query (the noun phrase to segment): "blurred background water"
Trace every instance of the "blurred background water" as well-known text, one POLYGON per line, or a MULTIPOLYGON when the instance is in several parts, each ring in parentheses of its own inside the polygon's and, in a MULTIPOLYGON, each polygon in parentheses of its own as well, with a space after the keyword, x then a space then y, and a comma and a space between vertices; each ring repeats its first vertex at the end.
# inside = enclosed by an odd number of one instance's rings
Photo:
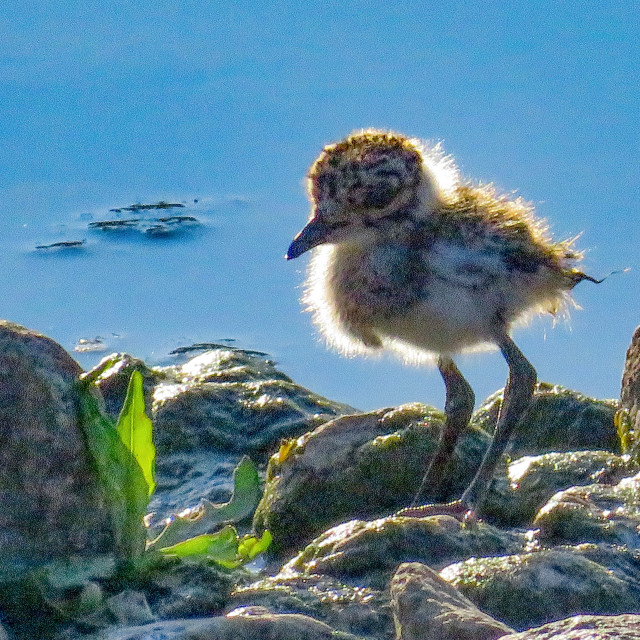
MULTIPOLYGON (((601 397, 617 396, 625 350, 640 318, 639 273, 640 239, 639 204, 640 18, 636 3, 514 2, 391 3, 380 0, 323 3, 142 0, 132 3, 5 1, 0 8, 0 316, 47 334, 71 351, 80 339, 100 339, 103 350, 73 354, 86 369, 111 351, 127 351, 152 363, 170 361, 170 350, 194 342, 232 340, 233 346, 268 351, 287 374, 314 391, 364 410, 418 399, 442 407, 445 394, 437 371, 404 366, 391 359, 345 359, 325 349, 298 303, 306 258, 287 264, 282 255, 309 213, 302 178, 323 145, 364 126, 388 128, 433 141, 442 140, 464 174, 531 199, 558 239, 582 233, 577 246, 586 249, 585 270, 596 278, 626 267, 633 268, 598 285, 581 283, 574 295, 583 309, 573 312, 570 327, 542 318, 514 335, 542 378, 601 397), (154 218, 184 214, 200 221, 166 235, 143 234, 154 218), (141 216, 148 226, 123 232, 90 229, 90 222, 141 216), (111 208, 160 201, 183 203, 184 209, 112 213, 111 208), (36 249, 38 245, 85 240, 80 248, 36 249)), ((467 355, 459 361, 480 399, 503 385, 508 371, 498 353, 467 355)))

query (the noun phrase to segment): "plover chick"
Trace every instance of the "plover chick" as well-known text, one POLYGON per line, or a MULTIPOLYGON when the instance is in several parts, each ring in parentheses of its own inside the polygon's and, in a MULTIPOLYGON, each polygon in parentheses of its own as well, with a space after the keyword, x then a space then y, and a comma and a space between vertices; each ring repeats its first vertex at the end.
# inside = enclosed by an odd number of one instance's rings
MULTIPOLYGON (((531 400, 537 373, 509 336, 513 325, 536 312, 556 314, 568 306, 571 289, 583 279, 594 280, 575 267, 582 256, 572 248, 572 241, 553 242, 547 235, 545 225, 534 217, 532 207, 521 199, 498 194, 493 187, 462 180, 452 159, 444 155, 439 146, 429 147, 414 139, 390 132, 372 129, 354 133, 340 142, 326 146, 309 170, 307 184, 312 207, 310 220, 289 246, 286 259, 293 259, 315 248, 309 267, 304 300, 327 341, 347 354, 392 350, 407 360, 430 360, 436 362, 446 387, 445 427, 427 473, 425 485, 436 490, 460 434, 468 425, 474 406, 474 392, 451 359, 456 354, 488 345, 499 347, 509 367, 509 375, 494 436, 477 474, 458 502, 451 503, 451 511, 475 510, 482 500, 497 463, 513 431, 531 400)), ((429 512, 429 507, 412 509, 411 516, 429 512)))

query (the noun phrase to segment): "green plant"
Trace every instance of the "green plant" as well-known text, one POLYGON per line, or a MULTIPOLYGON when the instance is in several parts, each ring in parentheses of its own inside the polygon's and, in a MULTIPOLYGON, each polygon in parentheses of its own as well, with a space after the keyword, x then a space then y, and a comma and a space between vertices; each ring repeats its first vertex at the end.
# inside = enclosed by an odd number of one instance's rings
POLYGON ((249 535, 239 538, 235 528, 228 525, 218 532, 211 534, 203 534, 168 547, 161 548, 160 552, 166 555, 181 557, 192 557, 203 556, 213 560, 220 565, 226 568, 235 568, 252 560, 258 555, 267 549, 271 543, 272 539, 270 532, 265 530, 261 538, 249 535))
POLYGON ((629 455, 633 462, 640 463, 640 443, 638 440, 638 435, 633 427, 631 417, 627 409, 621 407, 614 415, 614 424, 616 428, 622 454, 629 455))
POLYGON ((122 410, 116 425, 102 413, 89 381, 85 381, 79 409, 88 449, 94 462, 103 492, 109 506, 116 543, 116 554, 119 564, 136 563, 144 553, 160 552, 181 557, 198 556, 212 560, 225 567, 235 567, 250 561, 269 546, 272 538, 267 531, 260 539, 250 535, 240 537, 234 527, 228 526, 215 533, 206 533, 220 524, 242 520, 254 511, 261 494, 260 482, 255 465, 245 456, 233 472, 234 490, 230 501, 219 506, 207 502, 196 516, 184 517, 176 516, 154 540, 147 540, 147 531, 144 521, 149 501, 155 489, 155 448, 153 444, 153 425, 145 412, 142 374, 135 370, 131 376, 122 410))

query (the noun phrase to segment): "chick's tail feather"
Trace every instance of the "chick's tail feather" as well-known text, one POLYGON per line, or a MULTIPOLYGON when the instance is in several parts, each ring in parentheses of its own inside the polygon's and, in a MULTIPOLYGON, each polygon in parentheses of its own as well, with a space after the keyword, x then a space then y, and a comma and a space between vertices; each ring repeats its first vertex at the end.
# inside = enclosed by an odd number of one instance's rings
POLYGON ((608 274, 601 279, 597 279, 584 273, 580 271, 575 271, 570 274, 570 277, 573 282, 573 288, 579 283, 584 280, 599 284, 611 276, 616 274, 629 272, 630 268, 625 268, 625 269, 613 271, 608 274))

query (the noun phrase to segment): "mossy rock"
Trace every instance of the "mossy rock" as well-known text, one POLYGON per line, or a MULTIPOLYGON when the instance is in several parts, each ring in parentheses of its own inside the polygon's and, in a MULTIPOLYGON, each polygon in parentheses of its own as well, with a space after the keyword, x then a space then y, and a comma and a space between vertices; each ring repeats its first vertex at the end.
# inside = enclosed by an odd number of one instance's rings
POLYGON ((296 384, 276 367, 274 362, 264 353, 233 348, 214 344, 211 349, 190 358, 185 363, 164 367, 147 367, 142 361, 125 354, 112 354, 85 375, 101 389, 109 412, 116 417, 123 403, 130 375, 136 369, 143 374, 148 413, 154 422, 154 440, 159 455, 207 450, 249 455, 263 462, 276 449, 281 438, 296 437, 339 415, 355 412, 350 406, 330 401, 296 384))
MULTIPOLYGON (((558 385, 541 382, 537 384, 531 403, 514 432, 506 451, 512 458, 528 455, 538 455, 549 452, 562 452, 584 450, 602 450, 620 454, 620 445, 614 422, 614 416, 620 405, 616 400, 604 400, 596 399, 558 385)), ((487 398, 472 417, 471 424, 493 434, 503 396, 503 389, 487 398)))
POLYGON ((605 614, 610 615, 628 612, 640 611, 640 588, 636 580, 616 576, 606 567, 582 556, 579 549, 561 548, 506 556, 474 558, 446 567, 439 574, 470 599, 478 608, 518 631, 577 614, 605 614))
POLYGON ((636 472, 638 467, 621 456, 605 451, 574 451, 576 452, 550 453, 537 456, 525 456, 509 462, 494 479, 480 511, 480 515, 501 526, 529 526, 538 512, 554 494, 574 486, 589 485, 599 482, 611 483, 636 472))
POLYGON ((259 608, 263 607, 272 612, 295 613, 310 616, 327 624, 337 630, 330 638, 337 640, 341 638, 355 640, 388 640, 394 636, 394 627, 389 605, 388 589, 378 590, 360 586, 351 586, 327 575, 302 575, 289 572, 281 572, 276 575, 261 579, 246 586, 240 586, 234 590, 229 606, 259 608), (356 634, 347 636, 342 634, 356 634))
MULTIPOLYGON (((254 525, 258 530, 269 529, 274 539, 272 550, 279 554, 295 550, 329 527, 354 518, 366 519, 388 514, 412 503, 420 487, 430 457, 437 445, 444 418, 442 413, 428 406, 416 403, 359 415, 345 416, 329 422, 296 440, 285 443, 269 462, 265 492, 254 517, 254 525)), ((443 485, 448 493, 438 498, 458 497, 471 480, 488 444, 488 436, 479 429, 470 428, 463 435, 455 452, 443 485)), ((427 486, 419 499, 426 502, 434 499, 427 486)))
POLYGON ((597 484, 570 488, 554 495, 540 511, 534 520, 532 525, 540 529, 540 539, 547 543, 605 542, 625 545, 634 549, 640 547, 640 478, 635 476, 621 480, 617 485, 601 485, 597 484))
POLYGON ((141 360, 125 353, 112 353, 101 360, 94 368, 82 375, 83 379, 89 380, 99 389, 104 400, 106 413, 116 421, 123 405, 131 376, 134 371, 140 372, 143 378, 143 384, 146 406, 150 412, 153 391, 155 386, 166 377, 162 372, 149 367, 141 360))
POLYGON ((396 516, 367 521, 355 520, 333 527, 316 538, 282 568, 283 575, 309 575, 318 574, 332 576, 347 584, 386 590, 390 578, 401 562, 420 562, 435 568, 442 568, 453 562, 473 556, 507 554, 522 550, 526 543, 526 536, 522 533, 502 531, 482 522, 467 526, 451 516, 444 515, 419 518, 396 516))

